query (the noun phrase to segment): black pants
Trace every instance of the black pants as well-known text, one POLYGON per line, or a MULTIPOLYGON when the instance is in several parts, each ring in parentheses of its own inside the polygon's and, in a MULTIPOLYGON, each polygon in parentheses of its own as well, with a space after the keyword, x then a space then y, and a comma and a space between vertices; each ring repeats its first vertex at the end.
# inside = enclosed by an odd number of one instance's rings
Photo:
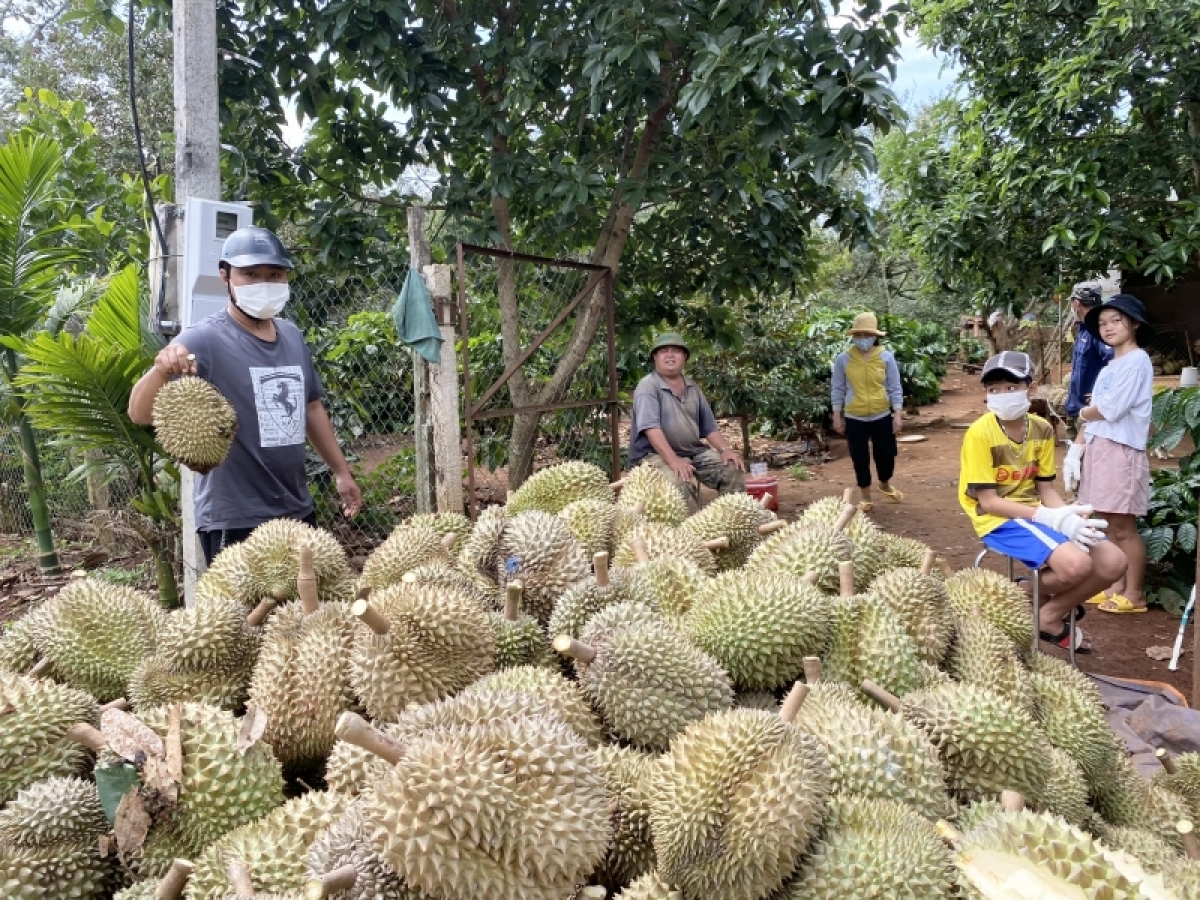
POLYGON ((893 418, 889 415, 873 421, 862 421, 845 417, 845 435, 859 488, 869 487, 872 483, 870 461, 873 456, 879 481, 885 483, 890 481, 894 472, 897 447, 893 426, 893 418))
MULTIPOLYGON (((249 527, 242 529, 206 530, 197 531, 206 560, 206 565, 211 565, 215 557, 226 547, 245 541, 254 529, 249 527)), ((315 510, 300 520, 315 527, 316 523, 315 510)))

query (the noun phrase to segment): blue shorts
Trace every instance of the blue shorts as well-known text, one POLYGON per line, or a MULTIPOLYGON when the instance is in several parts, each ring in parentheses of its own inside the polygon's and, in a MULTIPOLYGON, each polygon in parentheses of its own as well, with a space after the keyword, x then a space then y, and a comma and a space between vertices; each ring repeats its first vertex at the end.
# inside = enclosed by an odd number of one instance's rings
POLYGON ((1044 525, 1028 520, 1011 518, 981 538, 984 545, 993 550, 1016 559, 1031 569, 1039 568, 1044 565, 1052 553, 1061 545, 1070 541, 1067 536, 1044 525))

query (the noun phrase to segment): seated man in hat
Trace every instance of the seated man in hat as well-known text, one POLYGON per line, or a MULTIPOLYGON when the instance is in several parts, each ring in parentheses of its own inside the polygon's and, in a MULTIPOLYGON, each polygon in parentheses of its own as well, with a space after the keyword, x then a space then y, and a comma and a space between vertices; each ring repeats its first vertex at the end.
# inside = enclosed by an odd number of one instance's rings
POLYGON ((712 409, 696 384, 682 373, 690 353, 682 337, 673 331, 657 336, 651 354, 654 371, 643 378, 635 390, 629 452, 630 467, 646 462, 672 477, 682 491, 692 512, 699 508, 699 481, 723 494, 744 491, 744 463, 718 430, 712 409))

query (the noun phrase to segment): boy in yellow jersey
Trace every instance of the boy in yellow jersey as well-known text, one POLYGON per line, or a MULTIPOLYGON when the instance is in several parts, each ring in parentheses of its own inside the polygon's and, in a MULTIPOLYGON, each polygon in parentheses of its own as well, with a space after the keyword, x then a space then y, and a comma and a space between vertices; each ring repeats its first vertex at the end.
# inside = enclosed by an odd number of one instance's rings
POLYGON ((1049 422, 1028 413, 1033 369, 1027 354, 1007 350, 988 359, 981 372, 988 411, 970 426, 963 439, 959 486, 959 502, 985 545, 1032 568, 1042 568, 1039 638, 1066 649, 1073 639, 1077 652, 1091 652, 1090 641, 1080 628, 1072 636, 1066 620, 1070 612, 1122 575, 1127 564, 1123 553, 1104 537, 1105 521, 1091 518, 1092 506, 1066 504, 1055 489, 1055 433, 1049 422))

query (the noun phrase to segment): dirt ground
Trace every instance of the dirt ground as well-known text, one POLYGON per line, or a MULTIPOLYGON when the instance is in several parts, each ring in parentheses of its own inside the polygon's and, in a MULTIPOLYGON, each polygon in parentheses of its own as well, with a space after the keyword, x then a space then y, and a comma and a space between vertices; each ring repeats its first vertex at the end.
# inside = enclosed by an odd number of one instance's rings
MULTIPOLYGON (((894 484, 906 495, 903 504, 894 504, 877 495, 870 517, 884 530, 918 539, 932 546, 956 568, 970 567, 982 547, 957 501, 958 460, 963 428, 953 425, 971 423, 985 408, 975 375, 950 374, 943 385, 942 401, 921 409, 918 416, 910 418, 907 433, 927 436, 927 441, 901 445, 894 484)), ((1165 682, 1192 698, 1192 634, 1189 628, 1178 672, 1168 672, 1168 661, 1157 661, 1146 656, 1146 647, 1172 645, 1180 622, 1159 608, 1140 615, 1110 615, 1092 609, 1082 624, 1096 648, 1092 654, 1076 656, 1081 670, 1108 675, 1165 682)), ((780 514, 790 519, 809 502, 856 484, 844 441, 834 435, 829 439, 824 462, 806 461, 810 479, 798 482, 785 468, 770 470, 780 480, 780 514)), ((984 565, 1004 572, 1006 563, 991 554, 984 565)), ((1067 654, 1042 645, 1042 649, 1065 658, 1067 654)))

